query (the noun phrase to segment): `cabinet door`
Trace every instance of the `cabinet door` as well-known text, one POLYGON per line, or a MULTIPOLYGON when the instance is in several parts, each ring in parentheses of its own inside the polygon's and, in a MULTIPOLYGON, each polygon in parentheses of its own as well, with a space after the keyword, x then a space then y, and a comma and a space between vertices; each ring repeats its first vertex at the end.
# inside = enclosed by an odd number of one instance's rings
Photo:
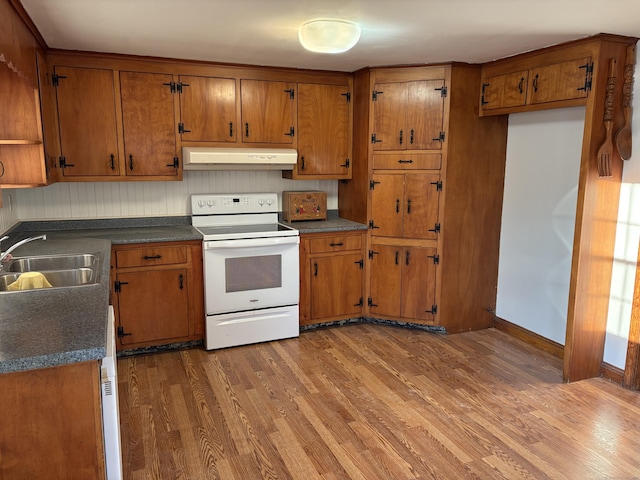
POLYGON ((524 106, 527 98, 528 76, 528 71, 521 71, 512 73, 485 78, 482 85, 482 109, 487 110, 511 107, 524 106))
POLYGON ((236 143, 238 125, 236 119, 236 79, 223 78, 188 76, 180 76, 180 82, 182 86, 182 92, 180 96, 181 116, 184 131, 181 135, 182 141, 223 142, 236 143))
POLYGON ((374 227, 373 234, 379 236, 402 237, 403 214, 405 208, 403 204, 404 198, 404 174, 373 174, 372 178, 374 187, 371 193, 372 217, 374 227))
POLYGON ((407 107, 407 83, 385 83, 375 85, 373 95, 373 105, 374 127, 375 142, 373 145, 373 151, 398 150, 404 150, 406 147, 407 136, 408 134, 406 125, 407 107))
POLYGON ((430 80, 428 81, 416 81, 407 83, 407 118, 403 141, 404 148, 411 150, 441 149, 442 145, 440 135, 443 130, 444 98, 442 94, 444 86, 444 80, 430 80))
POLYGON ((58 85, 56 86, 61 152, 66 164, 61 169, 63 176, 90 176, 119 175, 120 165, 118 151, 118 139, 116 125, 114 74, 112 70, 55 66, 55 73, 58 77, 58 85))
POLYGON ((121 283, 121 290, 118 294, 119 324, 127 335, 120 337, 120 344, 125 345, 151 341, 157 341, 189 336, 188 276, 185 267, 175 269, 159 269, 117 274, 117 281, 121 283))
POLYGON ((426 320, 433 320, 435 316, 433 310, 435 306, 436 266, 433 258, 437 252, 435 248, 405 247, 401 257, 402 269, 402 278, 401 282, 402 298, 401 313, 403 317, 426 320))
POLYGON ((546 66, 530 70, 528 94, 528 103, 532 104, 545 103, 557 101, 583 98, 587 97, 587 91, 585 85, 588 73, 587 68, 591 61, 590 57, 546 66))
POLYGON ((401 313, 401 273, 402 267, 400 261, 402 251, 402 247, 385 245, 371 244, 372 256, 370 266, 370 278, 371 282, 370 291, 370 312, 371 316, 392 316, 399 317, 401 313))
POLYGON ((175 121, 173 97, 170 87, 173 75, 130 72, 120 72, 120 76, 126 171, 126 175, 141 176, 178 176, 178 169, 173 162, 176 155, 175 121))
POLYGON ((318 257, 310 259, 311 265, 311 319, 318 319, 351 314, 358 316, 362 311, 362 286, 363 274, 362 263, 363 259, 360 253, 340 255, 324 257, 318 257))
POLYGON ((294 135, 293 124, 294 84, 283 82, 248 80, 241 80, 241 95, 242 139, 243 143, 259 143, 292 144, 294 135))
POLYGON ((298 151, 299 159, 298 175, 329 175, 347 177, 350 171, 347 162, 349 155, 349 104, 347 100, 348 87, 344 86, 308 84, 298 84, 298 151))
POLYGON ((439 201, 440 191, 438 187, 439 178, 439 174, 406 174, 404 177, 404 198, 403 202, 404 212, 402 232, 402 237, 406 238, 427 239, 436 239, 438 229, 436 225, 438 221, 439 201))

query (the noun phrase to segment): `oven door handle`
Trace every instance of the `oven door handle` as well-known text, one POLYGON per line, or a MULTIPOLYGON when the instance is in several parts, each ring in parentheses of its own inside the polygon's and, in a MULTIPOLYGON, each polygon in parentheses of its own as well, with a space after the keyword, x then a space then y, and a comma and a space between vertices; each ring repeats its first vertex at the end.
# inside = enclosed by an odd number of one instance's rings
POLYGON ((213 249, 229 249, 245 247, 260 247, 275 246, 293 244, 299 244, 299 236, 287 236, 283 237, 273 237, 249 239, 220 240, 216 241, 204 241, 204 250, 213 249))

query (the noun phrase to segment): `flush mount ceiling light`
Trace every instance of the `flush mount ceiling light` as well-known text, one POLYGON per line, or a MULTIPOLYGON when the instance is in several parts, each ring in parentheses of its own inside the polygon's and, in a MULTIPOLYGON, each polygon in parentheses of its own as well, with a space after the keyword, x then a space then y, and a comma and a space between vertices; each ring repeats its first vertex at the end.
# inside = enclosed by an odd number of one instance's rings
POLYGON ((306 22, 302 24, 299 30, 299 40, 303 47, 309 51, 321 53, 340 53, 345 52, 352 48, 358 42, 361 33, 361 29, 359 25, 353 22, 343 20, 327 19, 317 19, 306 22))

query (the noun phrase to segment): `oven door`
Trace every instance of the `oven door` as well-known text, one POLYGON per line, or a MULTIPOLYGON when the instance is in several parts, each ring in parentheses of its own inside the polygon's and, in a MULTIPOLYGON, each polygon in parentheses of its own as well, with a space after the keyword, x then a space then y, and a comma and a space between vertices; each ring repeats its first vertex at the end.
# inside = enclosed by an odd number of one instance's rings
POLYGON ((204 241, 204 254, 205 305, 207 315, 235 312, 298 304, 299 296, 299 236, 293 236, 235 240, 204 241))

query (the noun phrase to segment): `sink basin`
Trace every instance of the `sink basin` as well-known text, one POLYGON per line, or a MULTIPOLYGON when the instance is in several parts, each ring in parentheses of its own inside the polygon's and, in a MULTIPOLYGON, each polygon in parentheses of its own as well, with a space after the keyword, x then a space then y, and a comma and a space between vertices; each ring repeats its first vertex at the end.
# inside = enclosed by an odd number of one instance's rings
POLYGON ((42 272, 54 270, 65 270, 85 268, 85 267, 95 269, 98 261, 98 257, 92 254, 74 254, 70 255, 56 255, 23 257, 16 257, 9 261, 4 267, 4 272, 26 272, 33 271, 42 272))
MULTIPOLYGON (((53 288, 66 287, 72 287, 84 285, 88 285, 97 283, 97 275, 95 270, 90 268, 83 267, 77 268, 57 270, 41 271, 53 288)), ((4 292, 8 291, 8 286, 17 280, 23 272, 18 273, 7 273, 0 275, 0 292, 4 292)))

